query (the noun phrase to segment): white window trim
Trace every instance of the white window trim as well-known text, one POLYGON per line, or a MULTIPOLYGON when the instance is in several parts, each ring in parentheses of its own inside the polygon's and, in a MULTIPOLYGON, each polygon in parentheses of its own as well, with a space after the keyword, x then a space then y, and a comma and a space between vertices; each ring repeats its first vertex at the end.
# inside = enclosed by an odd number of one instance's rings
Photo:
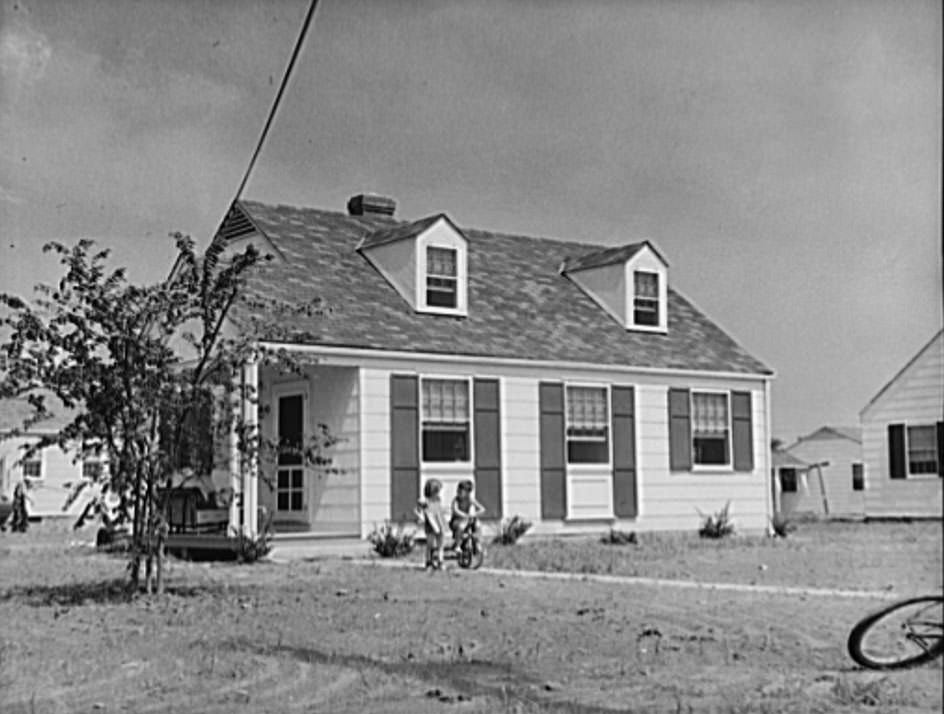
MULTIPOLYGON (((937 472, 933 473, 912 473, 910 469, 910 445, 909 428, 914 427, 924 427, 931 428, 937 439, 936 422, 926 423, 906 423, 904 425, 904 435, 905 447, 904 451, 905 463, 905 474, 906 480, 918 481, 925 480, 940 480, 941 478, 937 472)), ((937 468, 940 469, 940 463, 937 468)))
POLYGON ((612 414, 611 384, 607 383, 579 382, 564 382, 564 447, 565 465, 568 472, 572 471, 576 474, 583 472, 592 473, 607 468, 612 472, 613 464, 612 414), (596 463, 582 463, 570 464, 568 454, 568 440, 567 431, 569 426, 568 421, 569 407, 568 391, 570 387, 604 389, 607 409, 607 461, 596 463))
MULTIPOLYGON (((272 416, 273 432, 273 438, 278 440, 280 425, 278 403, 280 398, 300 395, 302 399, 303 446, 309 434, 309 400, 310 384, 308 380, 303 379, 273 384, 271 389, 274 408, 272 416)), ((287 509, 283 510, 278 508, 278 497, 279 493, 278 480, 279 465, 277 456, 273 465, 275 480, 272 489, 274 517, 287 516, 291 514, 306 514, 308 510, 308 469, 303 462, 296 466, 286 466, 285 470, 296 470, 300 468, 303 474, 302 489, 302 509, 287 509)), ((294 489, 289 488, 289 494, 294 489)))
POLYGON ((853 486, 852 491, 854 493, 861 493, 868 490, 867 483, 865 463, 862 461, 856 460, 850 462, 850 476, 853 476, 852 482, 854 485, 854 474, 856 465, 860 466, 862 475, 862 488, 857 490, 853 486))
MULTIPOLYGON (((726 396, 727 402, 727 454, 728 460, 726 464, 697 464, 695 460, 695 451, 694 446, 695 432, 694 425, 692 424, 690 441, 692 472, 703 473, 734 473, 733 456, 733 429, 732 402, 730 390, 703 388, 690 388, 689 393, 689 414, 694 415, 694 394, 722 394, 726 396)), ((753 472, 744 472, 749 474, 753 472)))
POLYGON ((647 264, 641 264, 635 257, 626 262, 626 272, 624 277, 625 291, 625 325, 627 330, 664 334, 668 333, 668 273, 666 269, 647 264), (657 325, 651 325, 637 324, 635 320, 635 272, 655 273, 658 277, 658 299, 659 319, 657 325))
POLYGON ((468 250, 464 240, 459 238, 456 243, 442 242, 434 239, 424 240, 421 236, 416 243, 416 302, 417 310, 423 313, 463 317, 467 317, 468 295, 468 250), (450 308, 427 305, 426 282, 428 273, 427 268, 427 254, 428 248, 436 248, 447 249, 456 251, 457 279, 457 304, 456 308, 450 308))
POLYGON ((45 455, 46 449, 41 449, 29 459, 39 461, 40 465, 40 476, 26 476, 25 469, 26 459, 20 462, 19 467, 21 479, 31 485, 41 485, 45 483, 47 472, 47 465, 45 455))
POLYGON ((418 406, 419 421, 418 428, 418 449, 419 461, 421 469, 449 471, 467 471, 471 468, 474 469, 475 458, 474 423, 474 389, 473 378, 468 375, 424 374, 419 375, 418 406), (469 436, 468 453, 468 460, 462 461, 426 461, 423 457, 423 424, 425 420, 425 415, 423 409, 423 384, 424 380, 441 381, 459 381, 466 382, 468 393, 468 432, 469 436))

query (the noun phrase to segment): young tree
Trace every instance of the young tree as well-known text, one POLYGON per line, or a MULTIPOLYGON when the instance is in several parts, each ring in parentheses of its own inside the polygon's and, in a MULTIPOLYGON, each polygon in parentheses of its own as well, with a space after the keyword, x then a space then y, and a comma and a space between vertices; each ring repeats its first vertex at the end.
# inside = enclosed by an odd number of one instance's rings
MULTIPOLYGON (((2 348, 8 357, 8 368, 0 386, 0 398, 23 398, 33 407, 23 429, 50 416, 51 396, 72 416, 55 434, 42 437, 28 447, 24 459, 49 446, 75 451, 77 460, 97 451, 107 456, 108 467, 97 476, 103 495, 112 494, 118 499, 118 519, 131 524, 130 585, 140 588, 142 563, 145 571, 144 589, 163 591, 163 563, 166 526, 163 501, 173 473, 183 467, 206 471, 205 450, 192 447, 212 433, 227 434, 234 429, 241 459, 258 459, 260 453, 280 448, 268 441, 233 408, 235 398, 256 401, 258 396, 239 382, 240 368, 249 361, 278 365, 281 369, 302 372, 302 365, 287 352, 261 349, 256 340, 286 338, 278 326, 293 324, 288 315, 321 311, 320 302, 296 306, 248 295, 245 286, 250 273, 266 259, 252 246, 226 257, 223 244, 215 241, 201 257, 188 237, 174 233, 178 254, 171 276, 158 284, 139 286, 128 283, 124 269, 107 268, 108 250, 94 252, 94 242, 84 239, 72 248, 53 242, 43 248, 56 254, 66 270, 57 286, 37 285, 38 298, 33 305, 14 295, 0 294, 3 324, 10 335, 2 348), (242 311, 239 331, 226 328, 241 304, 254 309, 242 311)), ((329 464, 325 451, 337 440, 322 427, 304 451, 308 463, 329 464)))

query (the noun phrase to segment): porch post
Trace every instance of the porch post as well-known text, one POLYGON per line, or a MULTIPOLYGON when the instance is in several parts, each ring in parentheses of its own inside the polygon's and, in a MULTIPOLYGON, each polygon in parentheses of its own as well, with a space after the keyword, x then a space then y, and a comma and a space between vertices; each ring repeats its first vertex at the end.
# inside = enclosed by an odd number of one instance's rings
MULTIPOLYGON (((255 538, 258 533, 258 458, 257 445, 250 450, 250 456, 243 460, 243 535, 255 538)), ((250 438, 255 439, 258 435, 258 363, 254 358, 243 367, 243 383, 244 387, 242 400, 243 416, 250 438)))
POLYGON ((233 494, 229 504, 228 533, 232 534, 241 532, 240 526, 239 495, 241 490, 240 475, 240 466, 238 446, 238 440, 235 421, 240 409, 240 397, 238 391, 234 390, 230 393, 228 402, 230 423, 228 434, 228 468, 230 475, 230 487, 233 494))

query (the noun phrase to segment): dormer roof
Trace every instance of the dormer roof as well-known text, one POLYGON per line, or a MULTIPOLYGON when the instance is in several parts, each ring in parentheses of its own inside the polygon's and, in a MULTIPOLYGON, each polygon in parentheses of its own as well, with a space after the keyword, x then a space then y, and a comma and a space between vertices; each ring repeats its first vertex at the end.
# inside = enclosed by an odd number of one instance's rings
MULTIPOLYGON (((293 316, 291 341, 299 344, 432 354, 441 354, 760 375, 772 372, 670 285, 668 289, 668 330, 663 334, 624 329, 559 269, 564 258, 611 250, 604 246, 461 227, 468 249, 468 314, 460 320, 414 310, 359 249, 368 237, 414 236, 420 221, 404 222, 382 215, 351 216, 342 212, 268 204, 242 199, 237 204, 286 259, 258 265, 248 284, 249 292, 299 303, 320 297, 329 309, 324 315, 293 316)), ((258 305, 240 305, 234 315, 235 324, 247 324, 250 311, 256 325, 272 318, 258 313, 258 305)))
POLYGON ((667 268, 669 264, 661 254, 649 240, 597 250, 574 257, 566 258, 561 265, 560 273, 572 272, 592 268, 624 263, 631 259, 645 247, 648 246, 667 268))
POLYGON ((440 213, 422 219, 390 227, 385 227, 367 234, 358 244, 357 249, 361 250, 402 240, 416 238, 440 220, 444 219, 452 223, 445 214, 440 213))

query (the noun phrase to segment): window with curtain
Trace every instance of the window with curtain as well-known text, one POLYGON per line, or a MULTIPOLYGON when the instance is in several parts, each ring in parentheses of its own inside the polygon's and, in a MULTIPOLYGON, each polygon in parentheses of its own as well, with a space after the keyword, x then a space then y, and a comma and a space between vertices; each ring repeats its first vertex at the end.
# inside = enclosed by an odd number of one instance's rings
POLYGON ((457 293, 457 278, 458 274, 457 261, 457 250, 429 246, 427 250, 426 276, 426 302, 428 307, 439 307, 454 308, 458 306, 457 293))
POLYGON ((659 277, 657 273, 642 271, 634 271, 634 321, 636 325, 659 326, 659 277))
POLYGON ((566 390, 567 411, 566 416, 566 435, 568 464, 592 464, 609 462, 609 448, 608 443, 609 421, 607 402, 607 391, 605 387, 584 387, 568 386, 566 390))
POLYGON ((468 462, 470 458, 470 413, 469 384, 468 380, 422 379, 422 459, 427 462, 468 462))
POLYGON ((909 475, 934 475, 938 474, 936 426, 932 425, 907 426, 907 447, 908 469, 909 475))
POLYGON ((692 422, 693 464, 719 466, 730 465, 730 440, 729 395, 725 393, 692 392, 692 422))

